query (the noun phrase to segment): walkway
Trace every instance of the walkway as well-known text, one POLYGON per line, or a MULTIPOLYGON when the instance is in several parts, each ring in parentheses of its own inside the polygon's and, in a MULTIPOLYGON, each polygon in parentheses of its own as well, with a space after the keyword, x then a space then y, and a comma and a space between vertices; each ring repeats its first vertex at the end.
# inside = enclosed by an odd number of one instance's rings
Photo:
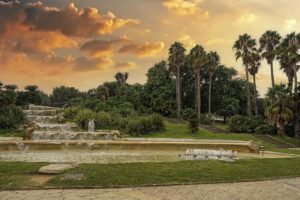
POLYGON ((136 188, 108 189, 83 189, 75 190, 71 189, 35 190, 13 191, 0 191, 0 200, 37 200, 41 199, 46 200, 77 200, 81 199, 85 200, 115 200, 119 199, 124 200, 182 200, 206 199, 239 200, 248 199, 255 200, 259 199, 286 200, 300 200, 300 177, 296 178, 255 182, 233 183, 213 184, 190 185, 182 186, 145 187, 136 188))

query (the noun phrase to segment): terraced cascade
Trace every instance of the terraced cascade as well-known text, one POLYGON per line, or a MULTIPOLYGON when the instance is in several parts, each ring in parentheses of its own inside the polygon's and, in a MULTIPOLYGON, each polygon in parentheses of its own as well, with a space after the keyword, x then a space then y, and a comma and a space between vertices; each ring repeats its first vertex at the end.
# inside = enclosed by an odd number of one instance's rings
POLYGON ((34 130, 31 135, 31 140, 112 140, 115 138, 115 134, 112 132, 100 131, 102 132, 86 131, 82 130, 74 123, 58 123, 60 117, 59 114, 59 108, 44 106, 29 105, 28 110, 24 110, 24 112, 27 116, 28 120, 34 124, 34 130))

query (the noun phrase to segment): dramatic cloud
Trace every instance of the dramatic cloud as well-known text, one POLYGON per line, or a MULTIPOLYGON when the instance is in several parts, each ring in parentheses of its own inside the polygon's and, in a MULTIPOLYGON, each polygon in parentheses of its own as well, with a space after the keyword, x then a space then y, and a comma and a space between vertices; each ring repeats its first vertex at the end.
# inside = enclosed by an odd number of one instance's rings
POLYGON ((138 44, 131 44, 125 45, 119 49, 118 53, 127 53, 136 55, 142 57, 148 56, 152 56, 163 50, 165 45, 163 45, 165 44, 161 41, 157 42, 152 42, 154 43, 146 42, 138 44))
POLYGON ((96 57, 107 55, 111 55, 112 53, 113 47, 116 45, 128 42, 130 40, 129 38, 125 36, 121 36, 121 37, 115 39, 107 40, 90 40, 83 44, 81 48, 81 50, 82 50, 89 53, 91 56, 96 57))
POLYGON ((100 15, 97 9, 95 8, 88 7, 84 9, 78 9, 72 2, 67 7, 61 10, 57 9, 53 9, 45 7, 39 4, 36 4, 31 7, 26 9, 26 17, 25 24, 36 30, 55 31, 59 31, 66 35, 84 37, 92 36, 100 34, 107 34, 111 33, 115 30, 126 25, 135 24, 139 21, 132 19, 128 19, 118 18, 111 12, 105 15, 100 15))
POLYGON ((107 66, 112 65, 112 61, 108 58, 105 57, 93 58, 80 57, 75 60, 74 71, 95 71, 107 66))
POLYGON ((133 19, 128 19, 118 18, 114 13, 110 12, 102 16, 99 12, 97 8, 89 7, 82 9, 77 8, 74 3, 70 3, 66 8, 62 9, 54 7, 46 7, 41 2, 35 3, 28 3, 24 4, 17 2, 10 2, 6 3, 0 0, 0 15, 1 19, 0 26, 0 33, 3 33, 13 25, 20 24, 28 27, 33 30, 42 31, 57 31, 69 36, 88 37, 98 35, 102 35, 111 33, 117 29, 127 25, 138 24, 140 21, 133 19))
POLYGON ((186 34, 182 34, 178 39, 178 41, 182 43, 185 48, 189 50, 190 49, 191 49, 196 45, 196 41, 194 39, 193 40, 191 36, 186 34))
POLYGON ((192 15, 196 13, 197 10, 198 12, 198 3, 201 1, 199 0, 163 0, 163 5, 169 9, 180 15, 192 15))
POLYGON ((137 66, 135 62, 129 61, 127 62, 119 62, 114 65, 115 68, 123 70, 127 70, 135 68, 137 66))

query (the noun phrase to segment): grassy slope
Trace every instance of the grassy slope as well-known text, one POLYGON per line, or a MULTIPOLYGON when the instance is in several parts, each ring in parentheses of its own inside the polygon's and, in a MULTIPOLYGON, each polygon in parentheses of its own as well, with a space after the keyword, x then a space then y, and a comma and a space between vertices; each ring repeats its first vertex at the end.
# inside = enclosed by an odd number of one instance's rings
POLYGON ((24 137, 25 135, 25 130, 8 129, 0 129, 0 137, 24 137))
POLYGON ((300 176, 300 158, 296 159, 267 159, 239 160, 235 162, 209 161, 186 161, 171 163, 139 163, 117 164, 108 164, 104 165, 96 164, 83 164, 67 173, 81 173, 85 175, 85 179, 80 181, 68 180, 64 180, 59 176, 51 180, 49 184, 53 186, 67 186, 71 187, 78 186, 100 186, 104 187, 119 186, 136 186, 158 184, 174 184, 193 183, 206 182, 210 183, 217 182, 240 181, 261 180, 267 178, 294 176, 300 176))

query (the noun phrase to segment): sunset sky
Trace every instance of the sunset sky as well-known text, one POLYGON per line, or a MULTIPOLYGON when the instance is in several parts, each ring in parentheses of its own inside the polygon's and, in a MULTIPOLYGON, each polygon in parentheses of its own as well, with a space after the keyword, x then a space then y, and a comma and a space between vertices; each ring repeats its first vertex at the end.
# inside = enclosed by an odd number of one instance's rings
MULTIPOLYGON (((144 83, 146 79, 145 73, 155 63, 167 58, 168 48, 174 41, 181 41, 188 50, 196 44, 202 44, 208 51, 213 50, 220 54, 222 63, 229 67, 235 67, 239 72, 241 78, 245 76, 240 62, 236 62, 232 48, 233 43, 240 34, 247 33, 258 39, 267 29, 276 30, 283 36, 292 31, 300 32, 300 0, 175 0, 75 0, 71 1, 63 0, 28 1, 0 1, 0 81, 6 84, 13 83, 18 85, 22 89, 25 85, 35 84, 48 93, 52 91, 53 87, 62 85, 73 86, 83 91, 94 87, 106 81, 114 81, 114 74, 119 71, 129 71, 129 83, 144 83)), ((258 88, 262 96, 271 84, 269 67, 264 60, 257 76, 258 88)), ((275 66, 275 78, 277 83, 286 82, 286 78, 276 61, 275 66)))

